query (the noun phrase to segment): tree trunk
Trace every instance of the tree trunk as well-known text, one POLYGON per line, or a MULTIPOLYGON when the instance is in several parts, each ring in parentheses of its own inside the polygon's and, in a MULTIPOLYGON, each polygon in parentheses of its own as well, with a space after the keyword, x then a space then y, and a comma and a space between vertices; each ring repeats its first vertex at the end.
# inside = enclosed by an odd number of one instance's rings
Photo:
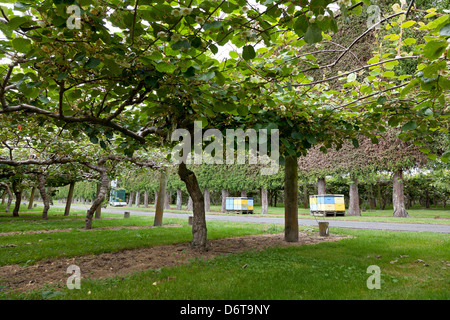
POLYGON ((165 170, 160 172, 160 177, 158 195, 155 207, 155 211, 154 226, 162 226, 164 207, 166 195, 167 178, 165 170))
POLYGON ((171 201, 171 192, 166 191, 165 196, 164 207, 165 209, 169 209, 169 210, 171 209, 170 205, 171 201))
POLYGON ((377 199, 378 209, 380 209, 380 211, 383 206, 383 202, 381 190, 381 184, 379 183, 377 183, 377 199))
POLYGON ((266 188, 263 187, 265 186, 261 186, 261 214, 268 214, 268 192, 266 188))
POLYGON ((247 190, 243 189, 241 191, 241 197, 247 197, 247 190))
POLYGON ((284 201, 285 205, 285 241, 290 242, 297 242, 299 234, 298 221, 298 160, 296 156, 287 156, 285 159, 285 183, 284 181, 285 189, 285 197, 284 201))
POLYGON ((405 207, 404 195, 403 184, 402 177, 403 179, 403 173, 401 168, 394 173, 393 182, 393 200, 392 198, 394 211, 393 216, 396 217, 409 217, 405 207))
POLYGON ((156 206, 158 199, 158 191, 155 191, 155 194, 154 207, 156 210, 156 206))
POLYGON ((193 203, 192 198, 193 197, 189 196, 187 207, 188 212, 189 211, 193 211, 193 203))
POLYGON ((5 209, 5 213, 9 213, 10 207, 11 204, 13 199, 13 195, 10 188, 7 183, 3 182, 0 182, 0 185, 4 187, 8 196, 8 200, 5 209))
POLYGON ((308 188, 308 184, 304 183, 302 187, 303 189, 302 196, 303 194, 303 203, 304 209, 308 209, 309 205, 309 201, 308 188))
POLYGON ((145 190, 144 195, 144 208, 148 208, 149 206, 149 194, 148 190, 145 190))
POLYGON ((46 182, 46 178, 44 174, 41 173, 37 175, 38 185, 38 186, 40 193, 44 206, 43 212, 42 215, 43 219, 47 219, 48 215, 48 211, 50 207, 49 195, 48 194, 45 187, 46 182))
POLYGON ((129 200, 127 205, 128 207, 132 207, 134 198, 134 193, 135 192, 131 191, 129 196, 129 200))
POLYGON ((208 188, 205 188, 204 193, 204 199, 205 213, 208 212, 210 212, 210 192, 208 188))
POLYGON ((33 207, 34 197, 36 188, 37 187, 33 186, 31 192, 30 198, 29 201, 28 210, 31 210, 33 207))
POLYGON ((194 172, 188 170, 185 163, 179 163, 178 173, 181 180, 185 182, 189 194, 192 198, 193 206, 193 219, 192 230, 193 238, 191 243, 191 247, 202 251, 206 250, 207 238, 207 231, 205 213, 203 192, 201 190, 194 172))
POLYGON ((100 173, 101 175, 101 181, 99 191, 97 194, 97 197, 93 202, 91 206, 87 211, 87 215, 86 220, 85 229, 92 229, 92 223, 94 214, 97 210, 98 207, 102 204, 106 197, 110 184, 110 180, 107 173, 105 169, 102 169, 100 173))
POLYGON ((318 178, 317 184, 318 190, 318 195, 322 195, 326 194, 326 185, 325 178, 318 178))
POLYGON ((277 200, 278 196, 278 191, 276 190, 274 191, 274 195, 273 199, 274 197, 274 202, 273 206, 275 207, 277 206, 278 198, 277 200))
POLYGON ((68 196, 65 209, 64 216, 69 216, 72 202, 74 190, 75 184, 75 182, 71 182, 73 183, 70 183, 69 188, 68 196))
MULTIPOLYGON (((101 211, 102 207, 101 204, 103 203, 100 203, 100 205, 98 205, 95 211, 95 219, 101 219, 101 211)), ((101 186, 101 184, 99 183, 97 183, 97 199, 98 197, 100 192, 101 186)), ((105 195, 106 197, 106 192, 105 195)))
POLYGON ((177 187, 177 192, 176 205, 176 209, 178 210, 182 210, 182 190, 178 188, 177 187))
POLYGON ((19 184, 17 181, 13 181, 12 186, 12 190, 14 194, 15 198, 15 205, 13 211, 13 217, 19 217, 20 205, 21 205, 22 197, 22 191, 18 185, 19 184))
POLYGON ((140 205, 140 191, 136 191, 135 202, 136 207, 139 207, 140 205))
POLYGON ((222 200, 221 211, 222 213, 226 213, 226 199, 229 195, 228 189, 222 189, 222 200))
POLYGON ((13 211, 13 217, 19 217, 20 206, 21 204, 22 198, 21 200, 22 195, 22 191, 17 191, 19 192, 14 192, 15 196, 16 199, 15 204, 13 211))
POLYGON ((350 186, 349 199, 349 205, 347 213, 348 216, 361 216, 361 212, 359 202, 358 182, 359 181, 355 178, 354 177, 353 182, 350 186))

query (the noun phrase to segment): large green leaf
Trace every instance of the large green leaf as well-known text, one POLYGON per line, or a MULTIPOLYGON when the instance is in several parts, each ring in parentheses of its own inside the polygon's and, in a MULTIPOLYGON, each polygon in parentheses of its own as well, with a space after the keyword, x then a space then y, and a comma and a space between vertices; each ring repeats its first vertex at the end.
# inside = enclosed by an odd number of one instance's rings
POLYGON ((310 45, 321 41, 322 39, 322 31, 316 23, 314 23, 308 27, 304 37, 305 41, 310 45))
POLYGON ((253 46, 249 45, 247 45, 243 47, 243 54, 242 52, 243 57, 245 60, 249 60, 255 58, 256 54, 255 50, 254 50, 253 46))
POLYGON ((94 68, 100 64, 101 60, 98 58, 89 58, 85 66, 89 68, 94 68))
POLYGON ((31 42, 29 39, 21 38, 16 38, 12 40, 12 44, 15 50, 22 53, 26 53, 30 51, 31 47, 31 42))
POLYGON ((402 126, 402 131, 407 131, 416 129, 417 125, 416 121, 412 121, 408 122, 402 126))
POLYGON ((303 36, 307 30, 308 28, 308 24, 307 19, 305 15, 300 15, 296 20, 294 25, 294 29, 295 33, 299 36, 303 36))
POLYGON ((424 48, 423 49, 423 56, 428 59, 430 60, 434 60, 440 57, 445 50, 447 46, 447 42, 444 40, 440 40, 438 41, 434 40, 429 42, 428 42, 424 48))

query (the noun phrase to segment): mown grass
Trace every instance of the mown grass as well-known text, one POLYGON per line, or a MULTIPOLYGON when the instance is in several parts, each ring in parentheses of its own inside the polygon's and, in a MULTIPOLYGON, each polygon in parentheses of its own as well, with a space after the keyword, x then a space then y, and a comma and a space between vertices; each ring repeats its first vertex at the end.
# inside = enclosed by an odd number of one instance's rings
MULTIPOLYGON (((163 225, 177 224, 181 227, 169 228, 122 229, 116 230, 100 229, 105 227, 136 226, 144 227, 153 225, 153 217, 132 215, 129 219, 118 218, 116 214, 102 213, 103 219, 94 220, 94 228, 90 230, 84 230, 84 217, 71 215, 71 219, 61 218, 62 211, 54 210, 48 220, 40 219, 38 213, 22 212, 18 218, 0 216, 0 233, 20 231, 24 233, 7 234, 0 237, 0 265, 17 264, 24 264, 29 265, 43 259, 105 253, 126 249, 133 249, 157 245, 187 242, 192 241, 192 230, 186 219, 164 218, 163 225), (57 231, 64 228, 66 231, 47 233, 27 233, 27 231, 50 230, 57 231)), ((271 226, 248 223, 230 223, 215 221, 207 221, 208 239, 214 239, 263 233, 268 231, 281 232, 282 226, 271 226)))
POLYGON ((103 300, 126 299, 159 299, 216 300, 229 299, 244 300, 311 299, 315 300, 354 299, 360 300, 371 299, 431 299, 448 300, 450 296, 449 264, 450 240, 448 236, 439 234, 356 230, 337 230, 333 232, 352 234, 355 238, 298 247, 271 248, 261 251, 219 256, 212 260, 197 259, 188 265, 144 271, 126 276, 100 280, 82 279, 81 290, 69 290, 65 288, 54 289, 48 288, 28 294, 14 295, 14 299, 99 299, 103 300), (381 288, 370 290, 367 286, 367 267, 376 264, 381 270, 381 288))
MULTIPOLYGON (((439 299, 450 300, 450 235, 444 234, 359 230, 332 228, 330 233, 349 234, 355 238, 298 247, 272 248, 262 251, 219 256, 212 260, 197 259, 188 265, 144 271, 125 276, 98 280, 83 278, 80 291, 63 288, 47 287, 30 293, 14 294, 2 293, 0 280, 0 299, 175 299, 271 299, 439 299), (366 272, 369 265, 378 265, 381 270, 381 290, 368 290, 366 283, 369 276, 366 272)), ((85 210, 73 210, 68 218, 62 217, 63 208, 52 208, 48 221, 41 220, 39 211, 23 211, 17 219, 3 213, 0 217, 0 232, 60 229, 74 229, 68 232, 5 235, 0 237, 0 265, 16 264, 29 265, 46 258, 70 257, 174 243, 189 242, 192 238, 191 229, 183 219, 165 218, 164 224, 181 224, 176 228, 102 230, 97 228, 112 226, 148 226, 153 224, 153 217, 132 215, 129 219, 118 218, 117 214, 102 213, 103 218, 117 218, 95 220, 93 231, 83 231, 85 210)), ((284 226, 213 221, 208 221, 208 239, 214 239, 268 232, 281 233, 284 226)), ((317 231, 317 227, 307 229, 317 231)))

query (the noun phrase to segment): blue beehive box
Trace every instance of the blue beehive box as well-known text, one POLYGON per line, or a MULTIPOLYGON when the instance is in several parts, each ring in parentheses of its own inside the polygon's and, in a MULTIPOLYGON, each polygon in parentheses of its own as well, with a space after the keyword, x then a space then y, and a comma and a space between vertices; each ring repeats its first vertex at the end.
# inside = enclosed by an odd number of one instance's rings
POLYGON ((334 204, 335 202, 334 197, 333 197, 325 196, 327 197, 323 197, 324 201, 324 204, 334 204))

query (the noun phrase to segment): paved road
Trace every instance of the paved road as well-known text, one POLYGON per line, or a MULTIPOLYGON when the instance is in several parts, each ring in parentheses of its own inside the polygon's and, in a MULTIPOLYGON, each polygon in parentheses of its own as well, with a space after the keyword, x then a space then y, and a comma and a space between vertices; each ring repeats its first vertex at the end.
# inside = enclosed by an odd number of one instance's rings
MULTIPOLYGON (((328 221, 330 228, 334 227, 356 229, 384 230, 422 232, 450 233, 450 225, 434 224, 408 223, 373 222, 369 221, 349 221, 327 220, 321 217, 316 219, 299 219, 299 225, 304 226, 318 226, 317 221, 328 221)), ((254 223, 275 224, 284 224, 284 218, 266 217, 257 217, 249 215, 243 215, 239 216, 231 215, 222 215, 206 214, 206 220, 246 222, 254 223)), ((129 211, 133 215, 141 215, 154 216, 154 212, 134 210, 119 208, 102 208, 103 212, 123 214, 125 211, 129 211)), ((186 219, 193 214, 164 212, 164 217, 179 218, 184 218, 186 219)), ((77 209, 83 209, 87 210, 88 206, 73 205, 72 208, 77 209)), ((64 207, 61 205, 54 205, 57 206, 64 207)))

